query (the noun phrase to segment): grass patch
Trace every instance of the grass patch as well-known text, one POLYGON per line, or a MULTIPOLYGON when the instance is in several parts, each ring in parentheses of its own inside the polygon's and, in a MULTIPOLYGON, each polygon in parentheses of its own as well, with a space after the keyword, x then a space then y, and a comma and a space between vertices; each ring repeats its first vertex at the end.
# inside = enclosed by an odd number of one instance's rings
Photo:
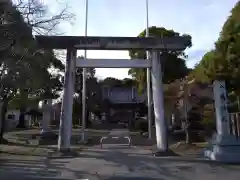
POLYGON ((16 146, 12 145, 0 145, 0 153, 4 154, 17 155, 34 156, 47 156, 48 154, 49 153, 53 151, 51 149, 35 147, 16 146))
POLYGON ((197 143, 186 144, 185 142, 179 142, 174 144, 169 148, 173 151, 181 155, 198 155, 203 152, 201 151, 208 146, 208 143, 207 142, 197 143))
POLYGON ((204 148, 208 147, 209 143, 207 142, 201 142, 197 143, 193 143, 194 145, 200 148, 204 148))

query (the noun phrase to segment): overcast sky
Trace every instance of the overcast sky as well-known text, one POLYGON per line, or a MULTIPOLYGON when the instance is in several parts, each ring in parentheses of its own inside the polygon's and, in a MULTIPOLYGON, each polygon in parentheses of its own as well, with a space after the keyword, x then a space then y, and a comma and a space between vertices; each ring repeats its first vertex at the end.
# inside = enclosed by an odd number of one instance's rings
MULTIPOLYGON (((229 15, 231 10, 238 0, 180 0, 149 0, 149 25, 163 27, 182 33, 186 33, 192 35, 193 45, 191 49, 187 50, 188 58, 186 62, 189 67, 193 67, 201 58, 204 54, 212 48, 219 35, 219 33, 223 24, 229 15)), ((146 27, 145 14, 145 0, 89 0, 88 33, 89 36, 136 36, 146 27)), ((72 13, 76 14, 76 19, 74 20, 74 24, 67 23, 62 23, 60 27, 63 32, 67 35, 76 35, 83 36, 85 27, 85 0, 45 0, 49 6, 52 12, 55 12, 67 4, 72 13)), ((127 51, 88 51, 88 58, 112 58, 116 59, 125 58, 129 58, 127 51)), ((128 69, 97 69, 97 76, 103 78, 111 76, 122 79, 128 76, 127 73, 128 69)), ((77 55, 83 55, 83 52, 79 51, 77 55)))

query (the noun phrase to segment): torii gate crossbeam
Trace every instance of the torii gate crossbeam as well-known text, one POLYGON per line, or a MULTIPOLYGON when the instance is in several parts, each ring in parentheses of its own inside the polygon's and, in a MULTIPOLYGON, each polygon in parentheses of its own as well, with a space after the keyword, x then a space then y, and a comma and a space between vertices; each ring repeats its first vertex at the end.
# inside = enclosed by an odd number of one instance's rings
POLYGON ((152 62, 141 59, 136 59, 132 60, 126 59, 77 59, 76 62, 76 67, 89 68, 126 68, 147 68, 151 67, 151 63, 152 62))

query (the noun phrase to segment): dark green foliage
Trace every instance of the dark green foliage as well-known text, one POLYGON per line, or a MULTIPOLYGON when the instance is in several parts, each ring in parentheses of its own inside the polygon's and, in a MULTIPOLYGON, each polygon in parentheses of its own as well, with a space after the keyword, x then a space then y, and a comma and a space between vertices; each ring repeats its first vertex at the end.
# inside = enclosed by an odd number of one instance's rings
POLYGON ((143 132, 147 132, 148 130, 148 121, 144 119, 138 118, 140 119, 136 119, 134 127, 134 129, 143 133, 143 132))
MULTIPOLYGON (((169 83, 175 80, 176 79, 184 77, 189 73, 189 69, 186 67, 185 60, 186 55, 185 55, 184 51, 174 51, 170 50, 172 51, 166 51, 162 52, 162 56, 163 56, 162 60, 163 80, 164 83, 169 83), (178 70, 173 69, 174 67, 178 67, 178 70)), ((137 82, 138 87, 140 92, 144 90, 146 86, 146 69, 133 68, 129 70, 129 75, 131 75, 137 82)), ((186 36, 191 37, 188 35, 181 35, 178 33, 172 30, 168 30, 162 27, 158 27, 154 26, 149 28, 149 34, 150 36, 159 37, 174 37, 179 36, 183 37, 186 36)), ((136 58, 141 59, 146 59, 146 52, 144 51, 137 51, 130 50, 129 54, 132 59, 136 58)), ((145 37, 146 32, 145 30, 139 34, 139 37, 145 37)), ((187 46, 187 47, 191 47, 191 41, 190 41, 187 46)))
POLYGON ((240 2, 238 2, 232 10, 230 15, 224 25, 220 34, 219 38, 215 44, 215 48, 212 50, 206 53, 198 65, 197 64, 191 75, 195 77, 197 81, 204 82, 211 82, 216 79, 221 80, 225 80, 228 88, 228 92, 234 92, 239 95, 240 85, 239 81, 240 75, 240 2))

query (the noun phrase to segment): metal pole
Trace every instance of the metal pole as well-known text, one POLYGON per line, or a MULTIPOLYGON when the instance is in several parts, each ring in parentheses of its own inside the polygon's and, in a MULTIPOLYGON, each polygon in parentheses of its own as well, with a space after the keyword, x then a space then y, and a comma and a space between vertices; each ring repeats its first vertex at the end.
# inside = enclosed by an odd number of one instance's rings
MULTIPOLYGON (((147 98, 148 102, 147 100, 148 106, 148 138, 151 139, 152 137, 152 131, 151 133, 152 127, 152 108, 151 104, 152 99, 151 94, 152 96, 151 91, 151 74, 150 70, 152 69, 148 68, 147 69, 147 98)), ((150 36, 149 35, 149 26, 148 9, 148 0, 146 0, 146 37, 150 36)), ((146 51, 147 60, 150 60, 150 52, 148 51, 146 51)))
POLYGON ((238 110, 240 113, 240 100, 239 96, 237 96, 237 100, 238 110))
MULTIPOLYGON (((2 121, 1 117, 0 115, 0 134, 1 133, 3 129, 2 125, 3 127, 3 119, 2 121)), ((4 104, 4 103, 1 99, 0 104, 0 114, 1 116, 2 114, 2 108, 4 104)))
MULTIPOLYGON (((83 79, 82 96, 82 135, 81 140, 84 141, 85 139, 85 132, 84 134, 86 123, 86 68, 83 68, 83 79)), ((86 0, 85 3, 85 36, 87 36, 88 17, 88 0, 86 0)), ((84 58, 86 61, 87 55, 87 51, 85 48, 84 53, 84 58)))

